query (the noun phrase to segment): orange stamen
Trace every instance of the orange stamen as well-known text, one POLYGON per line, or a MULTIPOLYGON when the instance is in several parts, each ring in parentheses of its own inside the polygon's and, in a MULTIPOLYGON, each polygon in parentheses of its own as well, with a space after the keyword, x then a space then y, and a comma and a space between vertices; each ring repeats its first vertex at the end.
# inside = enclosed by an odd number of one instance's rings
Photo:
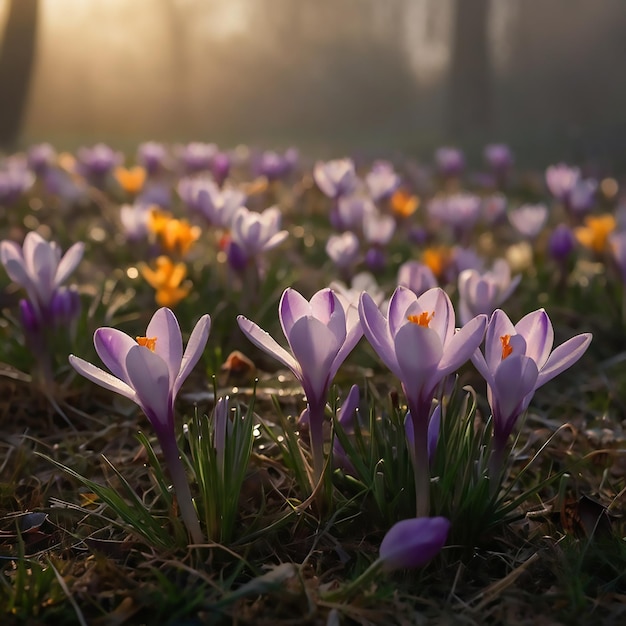
POLYGON ((137 343, 141 346, 147 347, 150 351, 154 352, 156 345, 157 337, 142 337, 138 336, 136 339, 137 343))
POLYGON ((433 318, 435 314, 434 311, 430 313, 424 311, 418 315, 409 315, 407 318, 409 322, 428 328, 430 322, 433 318))
POLYGON ((512 354, 513 350, 512 346, 510 346, 510 335, 505 335, 500 337, 502 348, 502 360, 506 359, 506 358, 512 354))

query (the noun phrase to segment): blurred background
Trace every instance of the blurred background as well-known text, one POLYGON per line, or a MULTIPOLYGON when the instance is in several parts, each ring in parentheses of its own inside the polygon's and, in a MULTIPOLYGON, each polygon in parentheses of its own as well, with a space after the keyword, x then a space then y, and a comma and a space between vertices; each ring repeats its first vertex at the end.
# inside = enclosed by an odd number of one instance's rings
POLYGON ((359 152, 375 155, 401 152, 428 158, 439 144, 457 145, 476 158, 487 142, 509 142, 521 163, 539 166, 559 160, 626 166, 626 83, 621 72, 626 60, 626 4, 625 0, 269 0, 0 0, 0 146, 7 150, 46 140, 65 150, 102 141, 131 152, 140 141, 213 141, 226 148, 242 143, 277 149, 293 145, 320 157, 359 152))

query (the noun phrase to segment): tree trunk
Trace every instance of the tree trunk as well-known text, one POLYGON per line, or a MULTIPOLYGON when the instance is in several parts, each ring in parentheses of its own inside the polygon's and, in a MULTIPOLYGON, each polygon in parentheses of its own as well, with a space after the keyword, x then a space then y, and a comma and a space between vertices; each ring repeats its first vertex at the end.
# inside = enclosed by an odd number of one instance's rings
POLYGON ((9 0, 8 16, 3 40, 0 44, 0 148, 13 149, 18 139, 26 110, 29 86, 34 68, 39 0, 9 0))
POLYGON ((453 37, 448 106, 448 128, 450 139, 457 140, 472 131, 488 131, 491 123, 492 105, 491 62, 487 34, 490 0, 456 0, 455 4, 453 37))

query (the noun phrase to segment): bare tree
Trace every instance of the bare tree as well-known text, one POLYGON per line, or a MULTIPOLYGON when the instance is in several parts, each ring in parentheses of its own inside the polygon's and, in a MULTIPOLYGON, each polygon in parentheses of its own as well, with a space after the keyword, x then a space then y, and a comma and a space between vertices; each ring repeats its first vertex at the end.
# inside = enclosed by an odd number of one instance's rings
POLYGON ((456 0, 454 12, 454 25, 450 73, 450 86, 448 98, 448 131, 453 138, 465 135, 469 131, 489 131, 492 115, 492 71, 487 32, 490 4, 490 0, 456 0))
POLYGON ((9 0, 9 6, 4 37, 0 45, 0 148, 13 148, 18 140, 27 104, 29 88, 34 67, 39 6, 39 0, 9 0))

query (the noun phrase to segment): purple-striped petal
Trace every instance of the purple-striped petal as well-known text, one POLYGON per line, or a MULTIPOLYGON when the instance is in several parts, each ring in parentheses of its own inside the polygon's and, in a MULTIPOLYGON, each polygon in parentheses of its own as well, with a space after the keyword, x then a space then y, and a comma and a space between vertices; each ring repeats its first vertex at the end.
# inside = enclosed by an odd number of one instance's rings
POLYGON ((298 292, 291 288, 287 288, 283 293, 279 305, 279 317, 285 337, 288 337, 292 327, 295 322, 302 317, 311 314, 311 307, 308 301, 298 292))
POLYGON ((60 286, 72 273, 80 262, 83 256, 84 250, 84 243, 80 242, 77 242, 70 247, 60 261, 55 273, 54 282, 56 287, 60 286))
MULTIPOLYGON (((417 302, 417 298, 413 292, 406 287, 398 286, 390 298, 388 312, 388 325, 390 336, 394 338, 400 327, 407 323, 407 318, 409 309, 415 308, 417 302)), ((419 311, 424 310, 420 308, 419 311)))
POLYGON ((553 327, 547 314, 543 308, 525 315, 515 326, 515 331, 525 337, 526 343, 526 355, 531 358, 536 362, 539 369, 543 367, 550 354, 553 345, 554 337, 553 327))

